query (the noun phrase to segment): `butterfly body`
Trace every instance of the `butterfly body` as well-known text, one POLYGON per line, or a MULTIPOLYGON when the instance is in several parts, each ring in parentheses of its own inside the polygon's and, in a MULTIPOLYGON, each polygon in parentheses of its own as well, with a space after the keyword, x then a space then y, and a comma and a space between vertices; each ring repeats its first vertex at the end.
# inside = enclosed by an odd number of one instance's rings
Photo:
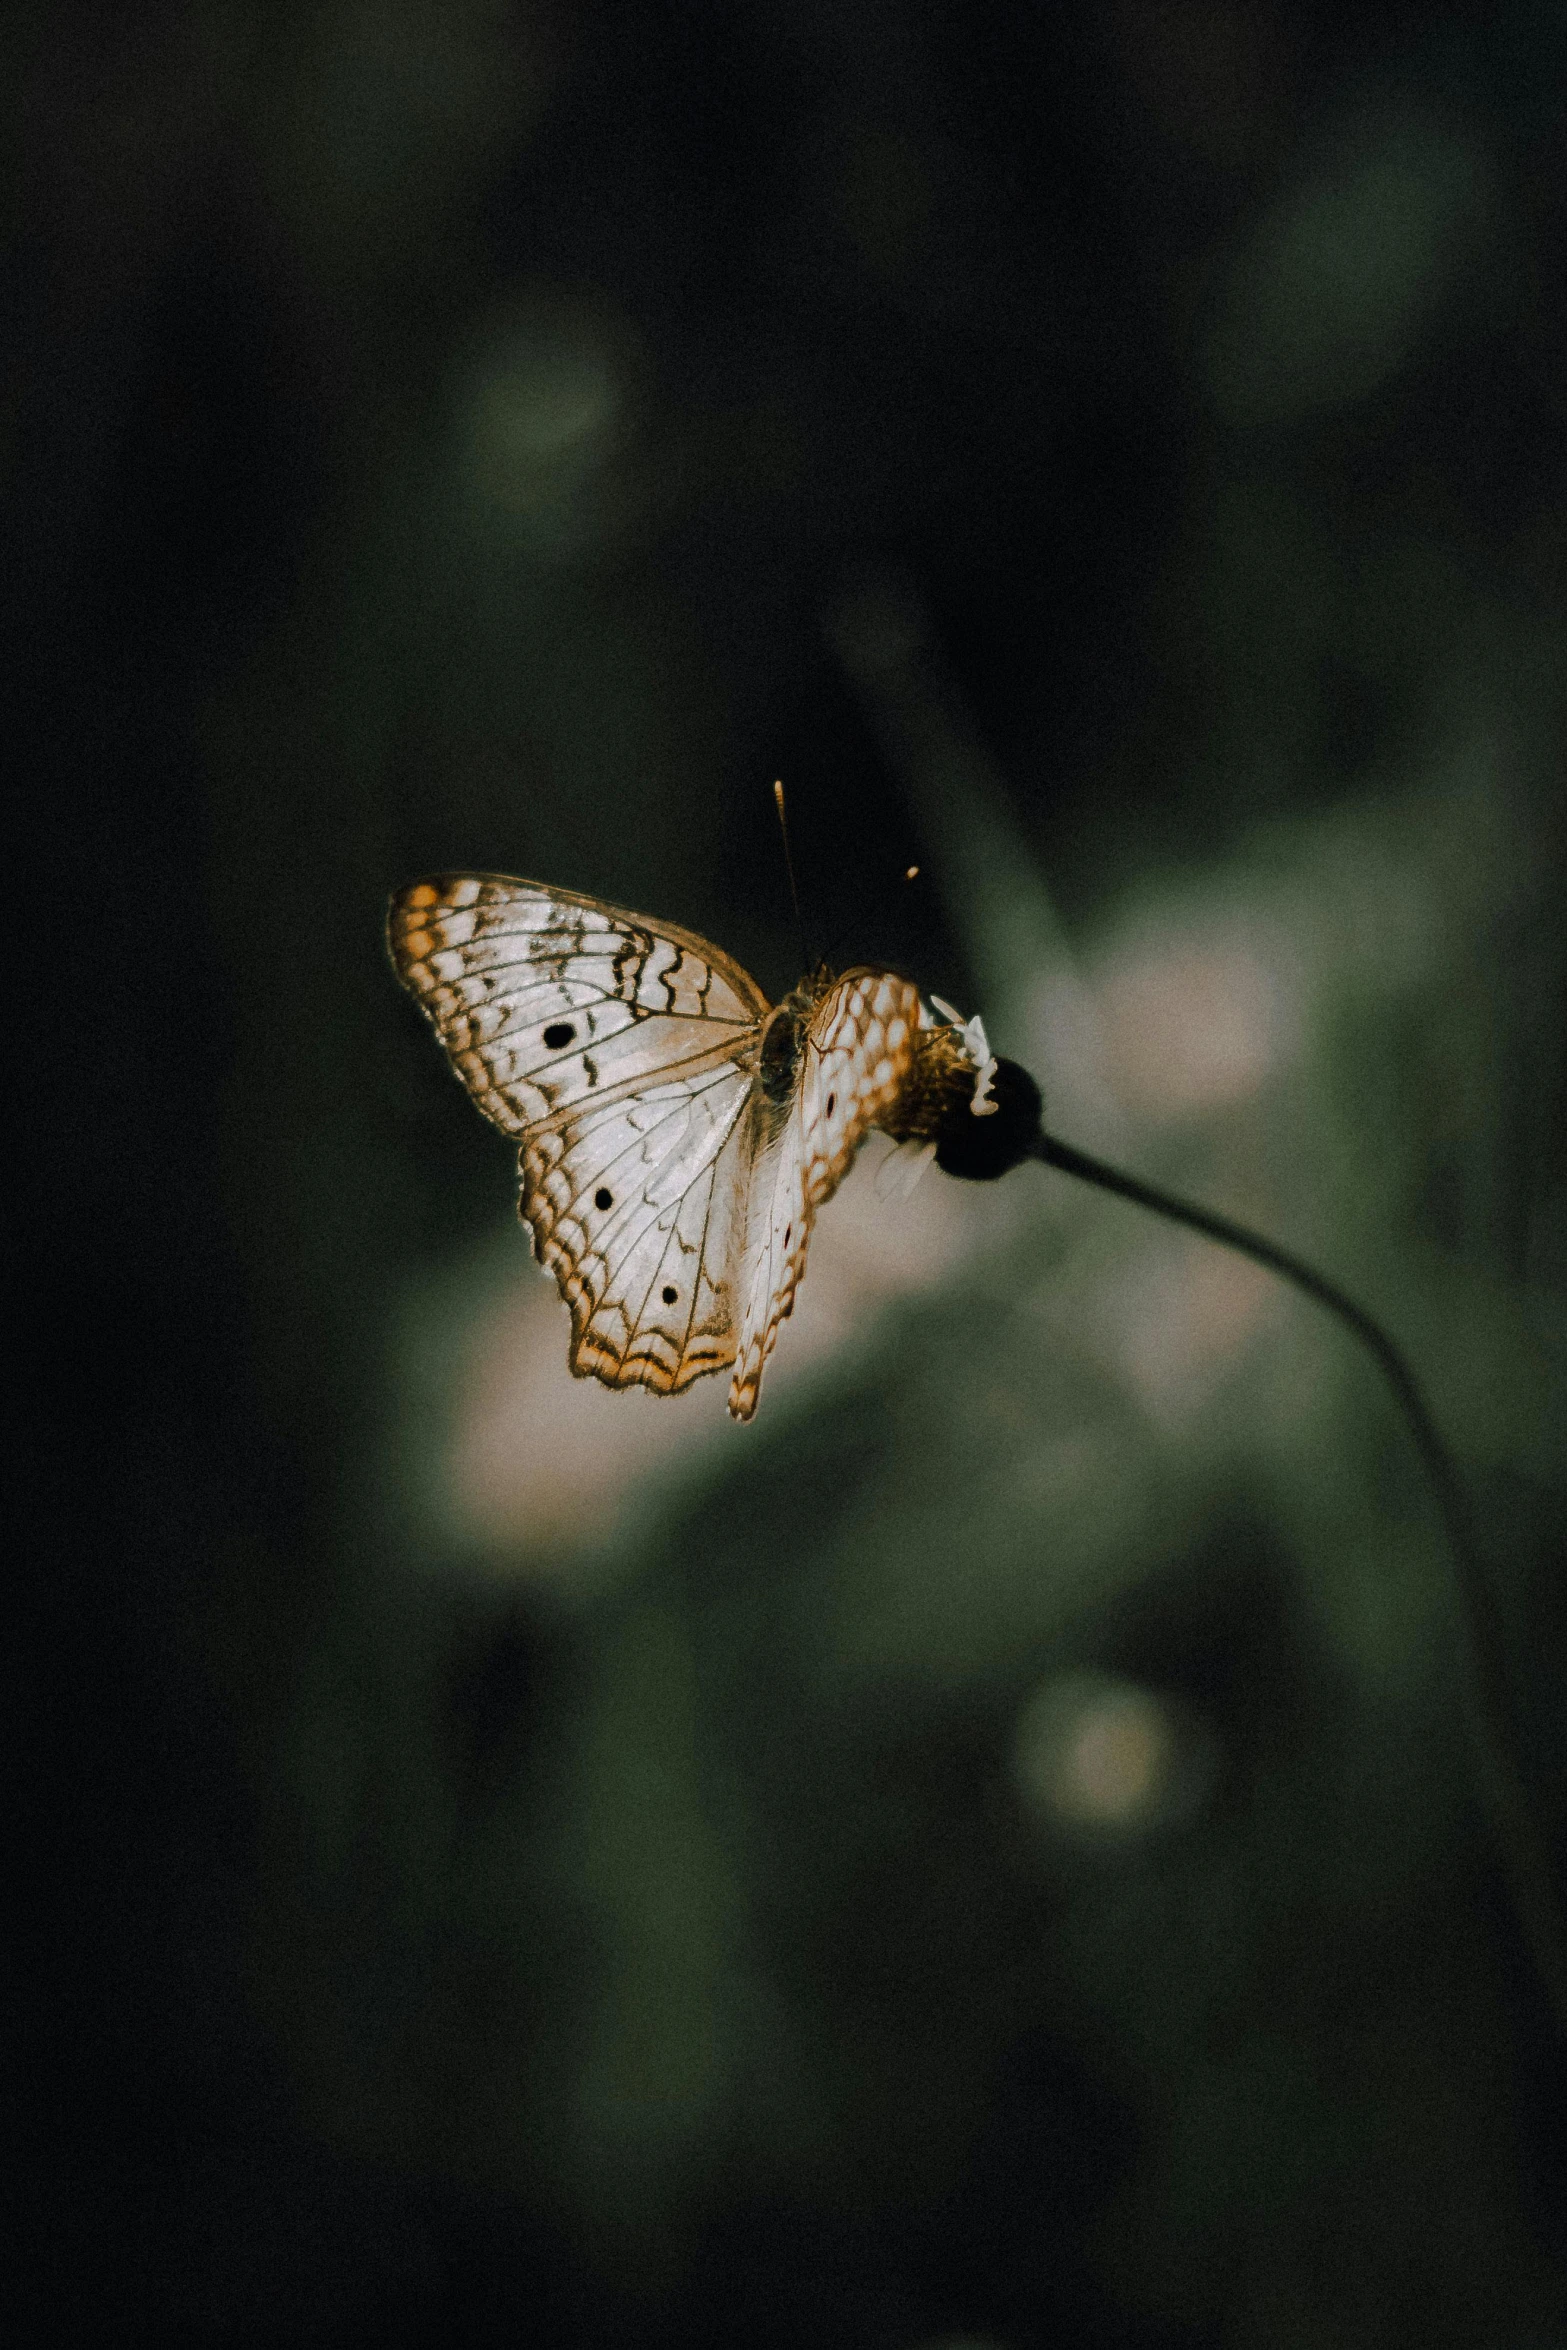
POLYGON ((734 960, 694 934, 580 895, 498 875, 451 875, 414 884, 393 897, 388 926, 391 957, 481 1110, 519 1142, 520 1212, 572 1315, 570 1366, 575 1374, 671 1394, 732 1363, 729 1411, 742 1420, 755 1413, 764 1363, 793 1304, 815 1213, 841 1181, 865 1135, 877 1124, 898 1135, 922 1131, 930 1104, 956 1081, 973 1097, 977 1067, 949 1028, 934 1027, 912 983, 887 970, 815 971, 775 1007, 734 960))
POLYGON ((817 993, 809 982, 804 982, 768 1014, 759 1039, 757 1053, 757 1078, 763 1098, 777 1106, 789 1102, 804 1036, 817 993))

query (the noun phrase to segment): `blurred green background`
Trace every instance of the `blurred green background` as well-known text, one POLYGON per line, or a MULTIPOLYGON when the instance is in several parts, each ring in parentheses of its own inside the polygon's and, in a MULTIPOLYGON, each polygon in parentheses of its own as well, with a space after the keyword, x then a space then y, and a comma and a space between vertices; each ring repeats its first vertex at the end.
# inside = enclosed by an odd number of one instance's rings
POLYGON ((1567 545, 1567 17, 1546 8, 1166 0, 996 10, 933 0, 572 8, 537 0, 15 6, 5 17, 1 685, 30 925, 13 924, 19 1494, 12 1657, 21 2194, 7 2263, 18 2338, 409 2345, 1352 2346, 1567 2343, 1565 2066, 1483 1829, 1461 1730, 1446 1563, 1405 1430, 1344 1336, 1244 1264, 1028 1167, 991 1192, 931 1177, 899 1205, 866 1162, 826 1212, 753 1429, 728 1424, 719 1380, 672 1404, 571 1382, 563 1312, 513 1220, 510 1153, 466 1105, 383 957, 388 889, 464 864, 600 893, 710 934, 779 994, 799 970, 769 785, 786 777, 809 921, 843 961, 887 960, 972 1012, 1041 1079, 1057 1131, 1264 1227, 1356 1291, 1406 1342, 1473 1487, 1509 1633, 1518 1734, 1546 1828, 1561 1851, 1567 1216, 1561 786, 1567 545))

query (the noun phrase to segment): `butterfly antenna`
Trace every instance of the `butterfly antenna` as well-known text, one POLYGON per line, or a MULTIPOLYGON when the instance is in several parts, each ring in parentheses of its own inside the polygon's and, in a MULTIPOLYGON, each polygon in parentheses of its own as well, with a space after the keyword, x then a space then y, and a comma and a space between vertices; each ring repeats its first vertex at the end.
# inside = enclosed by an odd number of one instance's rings
MULTIPOLYGON (((862 927, 862 916, 857 915, 832 934, 822 959, 831 967, 836 968, 835 958, 842 943, 855 929, 862 927)), ((902 878, 905 883, 911 882, 919 876, 922 868, 917 864, 910 864, 903 873, 902 878)))
POLYGON ((784 785, 781 779, 774 782, 773 791, 801 948, 803 968, 808 972, 814 967, 808 941, 792 854, 787 817, 784 785))

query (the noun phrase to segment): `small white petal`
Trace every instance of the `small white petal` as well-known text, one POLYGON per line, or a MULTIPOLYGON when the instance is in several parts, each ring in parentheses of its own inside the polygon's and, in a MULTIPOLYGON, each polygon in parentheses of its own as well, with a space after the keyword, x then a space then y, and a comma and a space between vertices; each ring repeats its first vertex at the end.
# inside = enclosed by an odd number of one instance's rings
POLYGON ((877 1197, 885 1201, 907 1199, 935 1155, 937 1144, 933 1141, 920 1144, 911 1141, 900 1146, 887 1157, 877 1171, 875 1186, 877 1197))
POLYGON ((987 1059, 980 1071, 970 1104, 971 1112, 976 1116, 985 1116, 998 1113, 1001 1104, 992 1096, 991 1087, 997 1065, 994 1057, 987 1059))

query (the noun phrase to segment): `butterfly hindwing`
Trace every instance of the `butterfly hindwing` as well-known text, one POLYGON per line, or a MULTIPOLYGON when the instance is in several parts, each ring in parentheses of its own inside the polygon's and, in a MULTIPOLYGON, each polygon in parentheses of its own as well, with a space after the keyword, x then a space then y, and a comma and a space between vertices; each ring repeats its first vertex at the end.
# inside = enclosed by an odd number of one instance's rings
POLYGON ((728 1063, 689 1079, 668 1080, 614 1104, 586 1103, 563 1125, 540 1127, 521 1148, 521 1213, 532 1229, 537 1255, 556 1277, 572 1317, 571 1369, 616 1385, 642 1384, 670 1393, 734 1359, 733 1294, 736 1214, 745 1193, 744 1147, 751 1082, 747 1072, 728 1063))
POLYGON ((813 1211, 805 1186, 806 1153, 799 1092, 795 1093, 781 1134, 755 1158, 740 1276, 742 1318, 728 1403, 729 1412, 736 1420, 749 1420, 756 1410, 764 1365, 782 1321, 792 1312, 795 1292, 803 1273, 813 1211))

